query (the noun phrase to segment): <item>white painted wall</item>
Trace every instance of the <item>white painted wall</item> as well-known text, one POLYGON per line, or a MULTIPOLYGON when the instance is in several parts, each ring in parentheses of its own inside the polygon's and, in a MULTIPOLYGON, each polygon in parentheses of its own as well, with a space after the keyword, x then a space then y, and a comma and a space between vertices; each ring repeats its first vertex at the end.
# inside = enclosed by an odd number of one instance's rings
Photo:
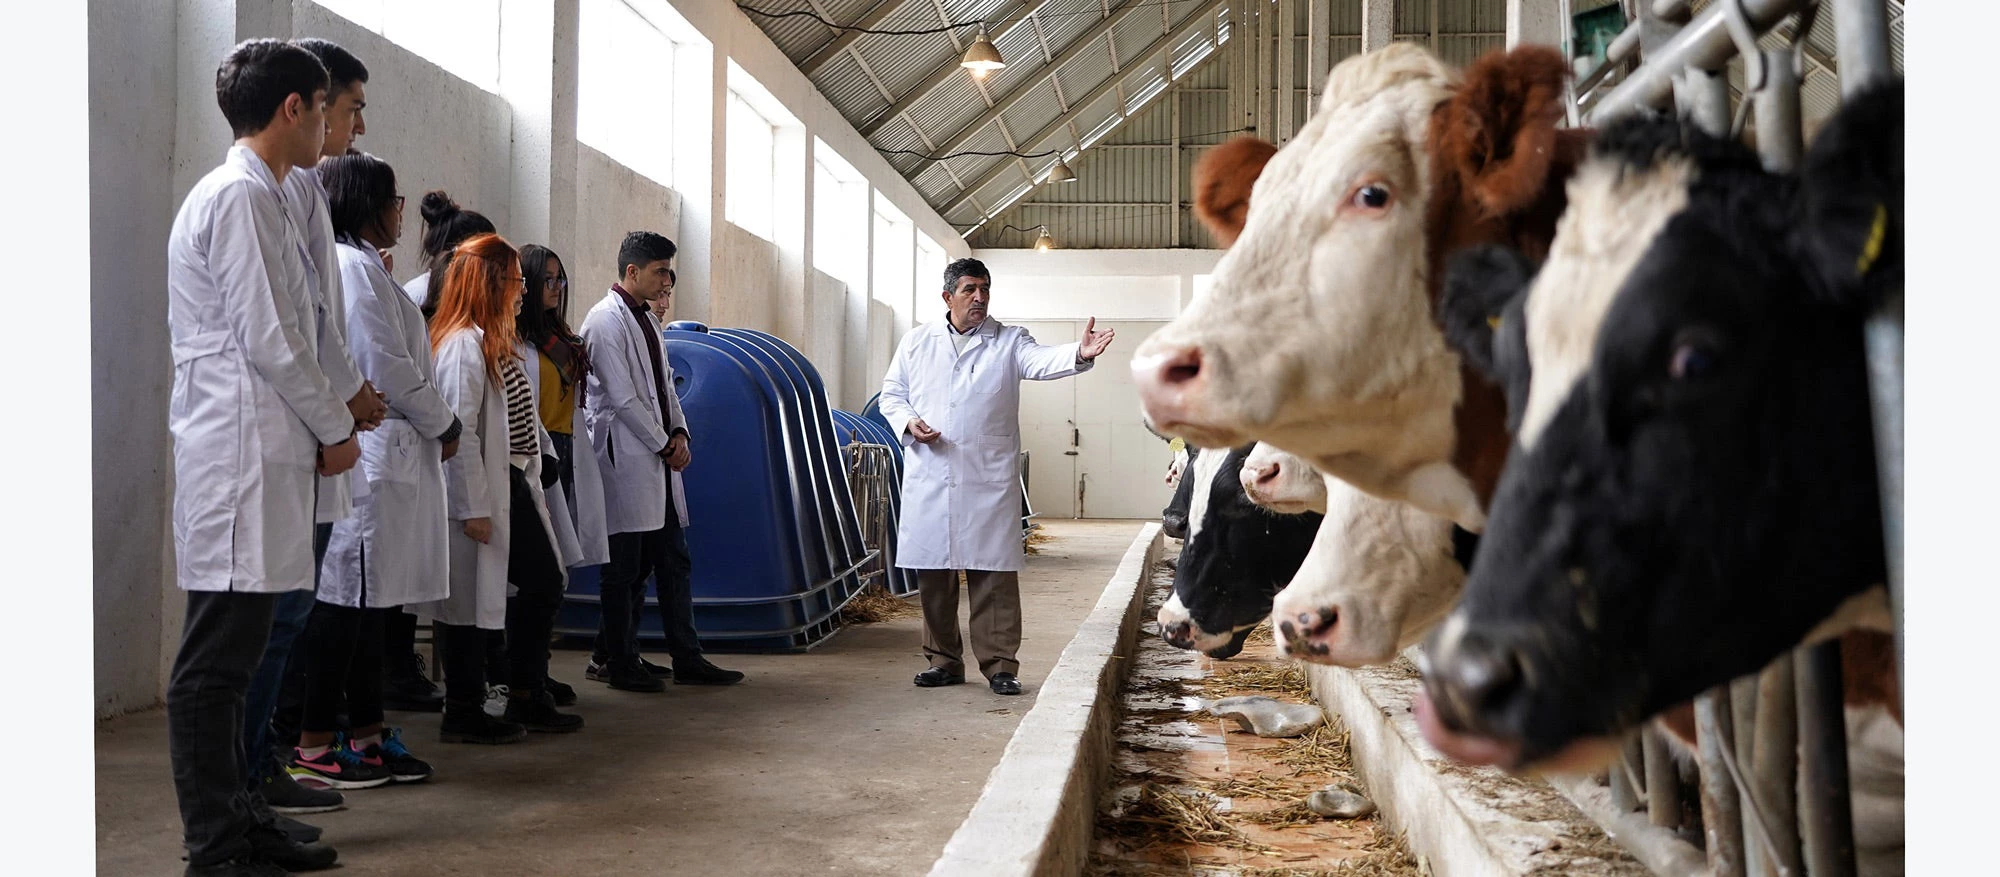
POLYGON ((846 283, 814 269, 807 305, 807 345, 801 349, 817 368, 825 387, 826 397, 831 406, 839 408, 845 404, 848 354, 846 340, 850 334, 847 319, 850 290, 846 283))
MULTIPOLYGON (((780 280, 779 249, 776 244, 741 229, 730 223, 718 223, 714 244, 715 259, 713 281, 715 285, 709 324, 714 327, 749 328, 783 336, 776 318, 780 280)), ((787 341, 803 349, 802 339, 787 337, 787 341)))
MULTIPOLYGON (((576 177, 578 211, 573 252, 557 251, 564 258, 571 283, 569 317, 572 327, 580 327, 583 316, 595 305, 618 279, 616 260, 618 247, 628 231, 652 230, 680 242, 680 195, 587 146, 579 145, 576 177)), ((672 320, 685 310, 684 299, 698 292, 691 286, 678 286, 668 315, 672 320)))
MULTIPOLYGON (((1094 316, 1101 320, 1170 320, 1179 314, 1213 270, 1223 251, 1182 249, 1148 250, 1060 250, 1005 249, 975 251, 972 256, 983 261, 993 276, 995 291, 993 313, 1005 320, 1082 319, 1094 316)), ((936 294, 920 289, 919 300, 936 294)))

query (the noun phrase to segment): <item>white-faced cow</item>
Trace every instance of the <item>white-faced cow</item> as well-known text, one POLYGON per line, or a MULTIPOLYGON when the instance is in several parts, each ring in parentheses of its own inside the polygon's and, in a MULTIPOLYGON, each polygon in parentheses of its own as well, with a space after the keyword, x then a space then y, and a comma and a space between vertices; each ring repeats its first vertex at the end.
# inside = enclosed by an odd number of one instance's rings
POLYGON ((1585 132, 1557 129, 1566 66, 1559 52, 1538 46, 1489 54, 1460 75, 1420 46, 1397 44, 1343 61, 1330 75, 1318 114, 1265 166, 1244 171, 1255 179, 1242 236, 1218 264, 1211 289, 1136 351, 1132 369, 1154 426, 1212 448, 1258 439, 1299 454, 1319 469, 1384 498, 1406 500, 1476 532, 1484 525, 1483 505, 1506 454, 1503 399, 1489 381, 1466 371, 1445 342, 1432 311, 1443 256, 1472 243, 1506 243, 1539 253, 1563 208, 1562 182, 1580 155, 1585 132))
POLYGON ((1158 620, 1163 638, 1179 647, 1199 650, 1218 658, 1232 657, 1239 652, 1250 631, 1270 614, 1273 596, 1293 578, 1320 528, 1319 513, 1279 514, 1253 503, 1244 492, 1240 472, 1251 447, 1196 453, 1183 477, 1183 484, 1191 486, 1186 540, 1176 565, 1173 597, 1160 609, 1158 620))
MULTIPOLYGON (((1429 739, 1450 755, 1518 770, 1571 768, 1603 756, 1609 738, 1718 684, 1759 669, 1785 650, 1860 623, 1852 610, 1879 603, 1885 560, 1861 325, 1880 293, 1901 284, 1903 102, 1899 81, 1854 94, 1816 138, 1799 178, 1768 174, 1746 148, 1670 121, 1629 120, 1604 130, 1574 181, 1554 246, 1537 272, 1520 254, 1484 250, 1455 259, 1447 309, 1469 358, 1491 365, 1509 389, 1519 434, 1461 603, 1432 636, 1420 720, 1429 739)), ((1842 637, 1850 682, 1894 677, 1886 648, 1871 666, 1857 666, 1852 654, 1867 634, 1842 637)))

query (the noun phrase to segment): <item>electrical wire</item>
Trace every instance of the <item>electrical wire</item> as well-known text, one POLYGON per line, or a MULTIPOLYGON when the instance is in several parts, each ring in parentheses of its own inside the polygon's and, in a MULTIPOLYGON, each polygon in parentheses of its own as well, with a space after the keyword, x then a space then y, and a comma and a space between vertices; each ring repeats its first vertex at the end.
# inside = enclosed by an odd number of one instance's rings
MULTIPOLYGON (((1031 153, 1024 153, 1013 151, 963 151, 935 156, 921 151, 897 149, 877 149, 884 154, 912 155, 931 161, 941 161, 966 156, 1008 156, 1026 159, 1044 157, 1061 154, 1067 150, 1057 149, 1031 153)), ((1171 145, 1177 139, 1181 140, 1256 131, 1254 125, 1224 130, 1186 134, 1176 138, 1170 138, 1154 141, 1147 141, 1092 144, 1106 146, 1132 146, 1171 145)), ((1218 144, 1183 144, 1189 146, 1206 146, 1218 144)))
MULTIPOLYGON (((1101 7, 1069 12, 1050 12, 1040 9, 1013 17, 989 22, 975 20, 922 29, 902 30, 883 30, 845 25, 832 21, 812 10, 796 10, 780 12, 738 4, 738 8, 746 13, 775 20, 798 17, 809 18, 829 29, 866 34, 911 36, 940 34, 967 28, 985 27, 995 29, 1025 21, 1031 18, 1051 19, 1080 17, 1107 18, 1101 7)), ((1191 0, 1135 0, 1114 8, 1112 14, 1130 9, 1182 5, 1188 4, 1191 0)), ((890 16, 882 20, 928 20, 930 16, 890 16)))

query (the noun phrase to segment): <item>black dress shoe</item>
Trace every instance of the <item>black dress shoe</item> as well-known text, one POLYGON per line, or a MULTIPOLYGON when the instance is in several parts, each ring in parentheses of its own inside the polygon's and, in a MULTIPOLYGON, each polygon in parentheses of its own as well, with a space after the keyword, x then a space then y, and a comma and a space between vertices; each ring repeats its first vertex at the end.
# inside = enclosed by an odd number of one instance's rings
POLYGON ((576 688, 548 676, 545 681, 544 690, 551 695, 555 706, 573 706, 577 701, 576 688))
POLYGON ((940 667, 933 667, 915 675, 914 684, 920 687, 938 687, 962 684, 966 681, 962 674, 952 674, 940 667))
POLYGON ((664 679, 668 679, 673 676, 673 672, 672 668, 656 665, 640 656, 639 661, 640 666, 649 673, 657 678, 664 679))
POLYGON ((561 712, 556 709, 553 698, 545 691, 529 697, 509 697, 503 719, 523 726, 529 731, 548 733, 565 733, 578 731, 584 726, 584 720, 581 716, 561 712))
POLYGON ((746 677, 742 672, 719 668, 698 656, 693 658, 677 661, 673 673, 674 683, 678 685, 700 685, 723 686, 736 684, 746 677))
POLYGON ((253 857, 247 857, 206 865, 197 865, 191 864, 184 870, 184 877, 284 877, 289 873, 279 866, 267 861, 253 857))
POLYGON ((331 868, 337 862, 337 853, 334 848, 319 842, 299 843, 274 827, 261 827, 248 832, 247 839, 256 857, 291 872, 315 871, 331 868))
POLYGON ((665 686, 663 681, 645 670, 637 661, 627 661, 614 663, 605 670, 605 677, 611 688, 618 690, 651 693, 664 692, 665 686))
POLYGON ((994 693, 1002 695, 1018 695, 1022 693, 1022 688, 1015 674, 1002 672, 990 677, 989 686, 994 693))
POLYGON ((279 813, 274 813, 274 825, 289 838, 301 844, 318 841, 322 835, 322 829, 288 817, 279 813))

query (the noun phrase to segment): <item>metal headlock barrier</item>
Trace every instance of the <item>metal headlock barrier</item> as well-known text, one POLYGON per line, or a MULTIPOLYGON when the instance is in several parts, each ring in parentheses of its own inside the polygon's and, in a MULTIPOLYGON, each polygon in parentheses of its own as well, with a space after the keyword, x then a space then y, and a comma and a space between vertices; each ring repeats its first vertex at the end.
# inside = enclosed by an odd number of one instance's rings
MULTIPOLYGON (((1647 810, 1647 821, 1666 830, 1681 830, 1690 792, 1699 797, 1699 836, 1706 855, 1706 873, 1722 877, 1848 877, 1856 872, 1839 643, 1835 641, 1797 648, 1760 671, 1704 693, 1695 701, 1699 748, 1693 789, 1679 772, 1659 731, 1648 727, 1627 745, 1608 776, 1614 806, 1627 813, 1647 810)), ((1843 97, 1872 81, 1893 76, 1885 0, 1713 0, 1696 15, 1688 0, 1626 0, 1637 15, 1608 47, 1605 61, 1572 87, 1568 117, 1594 126, 1637 111, 1676 111, 1714 135, 1740 136, 1747 118, 1754 114, 1757 148, 1768 170, 1796 172, 1803 154, 1801 91, 1807 37, 1817 16, 1831 11, 1837 36, 1837 66, 1843 97), (1744 63, 1743 94, 1736 112, 1730 113, 1726 64, 1740 56, 1744 63), (1761 48, 1757 40, 1788 19, 1793 20, 1790 46, 1774 51, 1761 48)), ((1897 289, 1868 321, 1864 332, 1873 407, 1891 607, 1895 621, 1899 682, 1902 662, 1903 297, 1897 289)))
POLYGON ((860 585, 879 584, 893 593, 897 590, 891 580, 895 573, 892 511, 892 492, 897 489, 891 449, 885 445, 852 441, 842 449, 847 465, 847 481, 862 537, 866 560, 860 568, 860 585))

